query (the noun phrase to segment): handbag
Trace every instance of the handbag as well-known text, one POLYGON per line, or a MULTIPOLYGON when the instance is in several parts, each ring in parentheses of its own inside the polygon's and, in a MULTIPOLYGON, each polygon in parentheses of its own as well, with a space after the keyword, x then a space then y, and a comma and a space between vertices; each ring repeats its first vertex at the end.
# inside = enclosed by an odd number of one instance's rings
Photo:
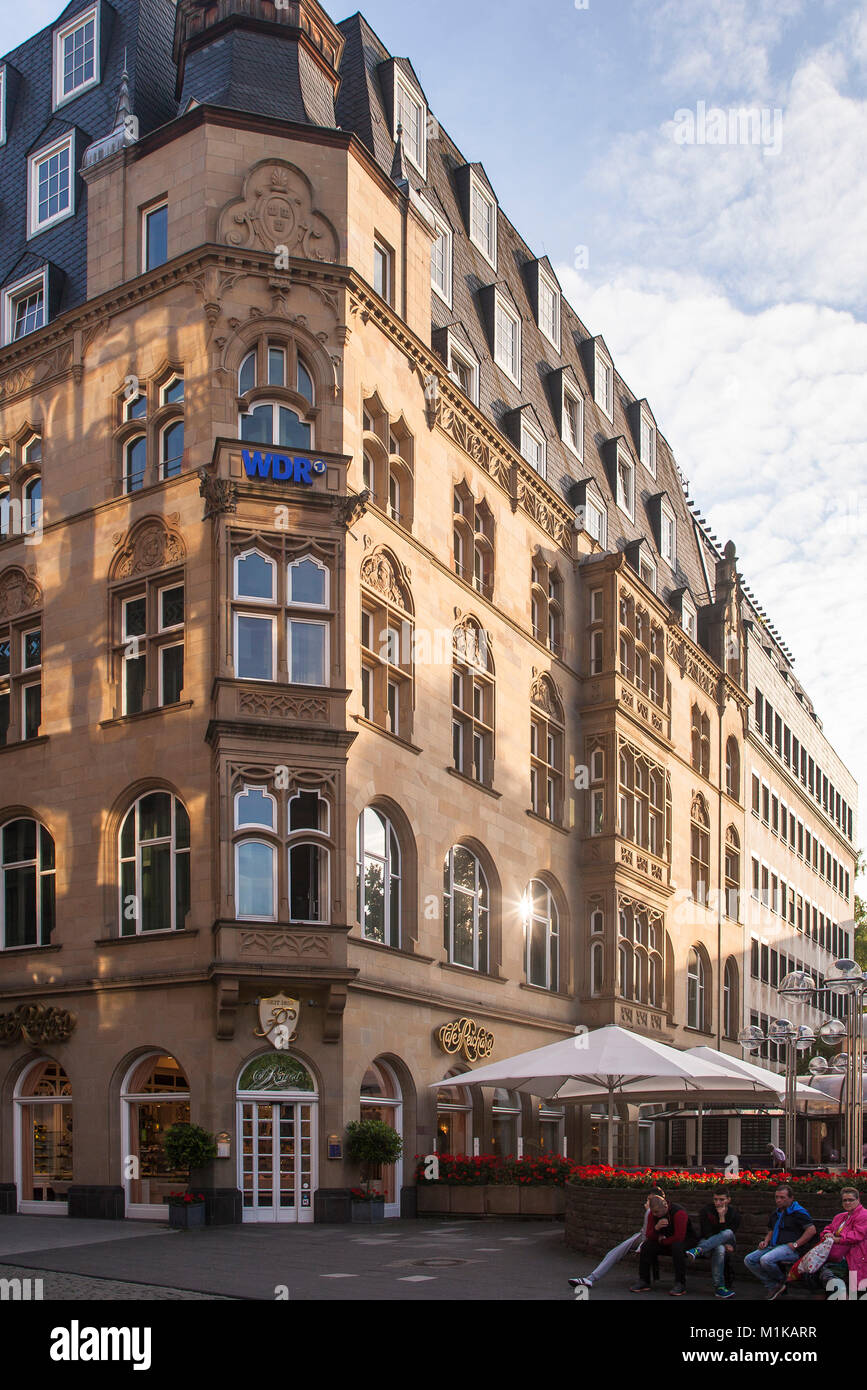
POLYGON ((826 1263, 834 1243, 834 1235, 827 1237, 802 1256, 790 1272, 789 1279, 796 1268, 798 1272, 796 1278, 805 1275, 814 1274, 826 1263))

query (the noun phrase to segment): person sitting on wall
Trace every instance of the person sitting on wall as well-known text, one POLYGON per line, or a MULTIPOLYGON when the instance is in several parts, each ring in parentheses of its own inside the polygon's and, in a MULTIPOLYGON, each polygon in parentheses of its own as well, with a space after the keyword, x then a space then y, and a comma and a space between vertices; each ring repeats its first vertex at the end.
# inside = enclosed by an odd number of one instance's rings
POLYGON ((651 1268, 661 1254, 671 1255, 674 1267, 675 1282, 669 1292, 673 1296, 682 1296, 686 1291, 686 1250, 695 1245, 695 1234, 690 1218, 685 1209, 668 1201, 666 1197, 653 1196, 648 1199, 650 1208, 645 1239, 641 1247, 639 1259, 639 1282, 631 1287, 631 1292, 641 1293, 650 1291, 651 1268))
POLYGON ((585 1287, 590 1288, 603 1277, 625 1256, 634 1250, 638 1249, 645 1238, 650 1210, 650 1200, 654 1195, 664 1199, 665 1195, 660 1188, 653 1188, 646 1199, 642 1227, 641 1231, 637 1232, 608 1252, 600 1263, 587 1276, 569 1278, 568 1283, 572 1288, 585 1287))
POLYGON ((854 1274, 859 1286, 867 1279, 867 1209, 862 1205, 860 1193, 857 1188, 847 1187, 840 1190, 840 1196, 843 1212, 833 1218, 820 1235, 820 1242, 832 1237, 834 1242, 825 1262, 815 1275, 806 1275, 807 1286, 825 1288, 832 1279, 841 1278, 849 1293, 849 1273, 854 1274))
POLYGON ((733 1253, 735 1248, 735 1234, 740 1225, 741 1215, 732 1204, 730 1194, 724 1190, 714 1193, 712 1202, 704 1206, 699 1214, 699 1225, 702 1238, 697 1245, 687 1250, 687 1257, 695 1261, 707 1255, 711 1256, 711 1274, 716 1297, 723 1299, 734 1297, 734 1291, 726 1286, 725 1271, 727 1254, 733 1253))
POLYGON ((765 1285, 769 1301, 786 1292, 786 1279, 780 1266, 795 1262, 804 1250, 815 1242, 816 1227, 806 1209, 795 1200, 792 1188, 786 1183, 776 1188, 775 1199, 776 1208, 768 1222, 768 1233, 756 1249, 745 1257, 746 1268, 765 1285))

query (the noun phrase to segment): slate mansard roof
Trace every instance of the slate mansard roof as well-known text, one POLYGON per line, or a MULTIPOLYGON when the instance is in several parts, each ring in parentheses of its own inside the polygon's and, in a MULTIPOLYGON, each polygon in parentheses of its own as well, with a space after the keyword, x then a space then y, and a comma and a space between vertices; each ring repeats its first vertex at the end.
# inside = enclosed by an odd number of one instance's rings
POLYGON ((27 184, 29 155, 74 130, 77 168, 85 148, 112 129, 125 56, 128 70, 132 104, 143 135, 177 115, 171 47, 175 13, 173 0, 99 0, 101 81, 52 111, 54 35, 59 26, 92 7, 93 0, 71 0, 55 21, 1 59, 7 75, 6 143, 0 149, 0 285, 6 285, 49 263, 58 296, 51 309, 54 316, 86 300, 86 186, 78 175, 75 180, 75 214, 27 240, 27 184))

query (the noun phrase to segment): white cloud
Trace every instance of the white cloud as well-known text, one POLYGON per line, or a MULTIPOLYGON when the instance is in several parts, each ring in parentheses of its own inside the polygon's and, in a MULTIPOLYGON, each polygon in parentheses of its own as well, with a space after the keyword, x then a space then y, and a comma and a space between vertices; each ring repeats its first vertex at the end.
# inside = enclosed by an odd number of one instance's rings
POLYGON ((650 7, 640 6, 640 16, 648 23, 652 40, 651 54, 663 82, 672 89, 708 88, 718 95, 724 90, 745 94, 766 92, 770 85, 771 51, 781 41, 789 24, 804 12, 804 0, 664 0, 650 7))
POLYGON ((795 670, 825 724, 825 733, 857 778, 867 786, 867 702, 858 692, 864 689, 864 601, 867 590, 867 326, 846 312, 803 303, 785 303, 749 314, 696 275, 624 273, 605 285, 594 285, 569 267, 557 267, 565 292, 592 331, 603 330, 618 370, 638 397, 646 396, 701 509, 719 540, 735 539, 744 577, 796 658, 795 670))

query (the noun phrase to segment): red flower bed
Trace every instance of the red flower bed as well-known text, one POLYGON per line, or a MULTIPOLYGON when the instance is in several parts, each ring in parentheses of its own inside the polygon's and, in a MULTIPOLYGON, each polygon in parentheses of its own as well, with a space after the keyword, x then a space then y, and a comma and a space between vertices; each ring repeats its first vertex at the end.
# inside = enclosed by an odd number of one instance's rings
POLYGON ((441 1154, 436 1156, 436 1167, 432 1163, 432 1156, 416 1155, 416 1181, 419 1185, 436 1183, 461 1186, 510 1185, 564 1186, 567 1181, 590 1187, 645 1190, 657 1185, 667 1190, 701 1190, 723 1185, 732 1189, 774 1190, 781 1182, 788 1182, 797 1193, 834 1192, 847 1185, 867 1184, 867 1173, 855 1171, 834 1174, 818 1171, 808 1175, 791 1175, 785 1172, 766 1170, 746 1170, 734 1177, 719 1173, 695 1173, 659 1168, 626 1171, 602 1164, 582 1165, 556 1154, 519 1158, 490 1155, 477 1156, 441 1154))

